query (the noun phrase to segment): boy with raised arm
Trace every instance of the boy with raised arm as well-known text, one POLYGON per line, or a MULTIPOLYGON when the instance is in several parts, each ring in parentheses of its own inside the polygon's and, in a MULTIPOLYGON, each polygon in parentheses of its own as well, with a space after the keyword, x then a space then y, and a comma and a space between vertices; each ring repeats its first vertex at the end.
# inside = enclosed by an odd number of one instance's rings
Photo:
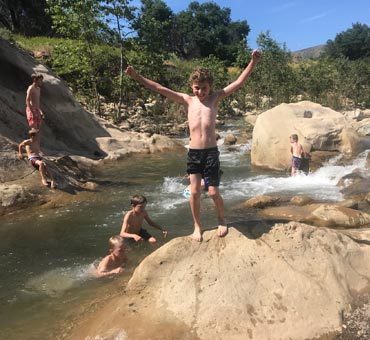
POLYGON ((203 68, 198 68, 194 70, 190 77, 190 82, 193 96, 184 93, 176 92, 161 85, 138 74, 132 66, 127 67, 126 72, 129 76, 145 87, 158 93, 178 103, 183 105, 187 108, 189 129, 190 133, 190 143, 187 161, 187 171, 190 176, 191 193, 190 200, 190 205, 194 222, 194 231, 191 238, 197 241, 202 241, 202 229, 200 219, 200 210, 201 180, 203 176, 209 182, 208 194, 213 200, 216 208, 218 220, 218 236, 222 237, 227 234, 227 226, 225 221, 223 200, 219 192, 220 172, 219 152, 217 146, 215 127, 218 110, 218 105, 221 100, 241 88, 261 58, 261 53, 255 49, 252 54, 252 58, 250 62, 236 80, 221 90, 217 91, 212 90, 213 79, 209 71, 203 68))

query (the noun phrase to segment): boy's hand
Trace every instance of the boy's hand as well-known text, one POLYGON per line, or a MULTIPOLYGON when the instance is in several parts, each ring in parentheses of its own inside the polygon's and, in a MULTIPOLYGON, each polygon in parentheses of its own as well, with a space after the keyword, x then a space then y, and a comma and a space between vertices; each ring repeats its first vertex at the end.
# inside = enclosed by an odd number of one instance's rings
POLYGON ((261 51, 257 50, 256 48, 254 51, 253 49, 252 56, 252 61, 255 61, 253 62, 258 63, 260 60, 262 56, 262 55, 261 51))
POLYGON ((112 272, 116 274, 122 273, 124 270, 124 268, 120 267, 117 268, 112 271, 112 272))
POLYGON ((136 242, 141 241, 143 240, 141 236, 140 238, 140 236, 135 234, 134 237, 133 237, 136 242))
POLYGON ((168 233, 168 231, 164 230, 162 230, 163 237, 166 238, 168 233))
POLYGON ((18 153, 18 158, 21 160, 23 160, 23 155, 20 153, 18 153))
POLYGON ((138 75, 137 74, 133 66, 129 65, 126 69, 125 72, 127 75, 133 78, 134 78, 138 75))

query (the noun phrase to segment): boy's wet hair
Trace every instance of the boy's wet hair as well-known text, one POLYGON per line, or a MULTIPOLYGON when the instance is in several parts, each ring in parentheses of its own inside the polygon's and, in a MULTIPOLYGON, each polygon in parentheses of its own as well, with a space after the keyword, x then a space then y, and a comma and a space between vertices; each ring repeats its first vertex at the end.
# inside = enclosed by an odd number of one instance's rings
POLYGON ((289 137, 295 141, 298 141, 298 135, 297 134, 293 134, 289 137))
POLYGON ((36 136, 38 134, 39 130, 33 128, 29 130, 28 133, 29 137, 36 136))
POLYGON ((121 246, 124 245, 124 240, 120 235, 117 235, 110 237, 109 241, 109 245, 110 249, 113 249, 117 247, 117 246, 121 246))
POLYGON ((213 77, 210 71, 207 69, 203 67, 196 67, 198 68, 194 69, 189 78, 190 85, 191 84, 195 83, 193 82, 204 83, 209 83, 211 86, 213 83, 213 77))
POLYGON ((132 196, 130 201, 131 203, 131 205, 135 206, 141 204, 147 203, 147 200, 145 196, 141 195, 135 195, 133 196, 132 196))
POLYGON ((42 79, 44 78, 42 74, 38 73, 35 73, 31 75, 31 76, 32 81, 39 80, 37 79, 42 79))

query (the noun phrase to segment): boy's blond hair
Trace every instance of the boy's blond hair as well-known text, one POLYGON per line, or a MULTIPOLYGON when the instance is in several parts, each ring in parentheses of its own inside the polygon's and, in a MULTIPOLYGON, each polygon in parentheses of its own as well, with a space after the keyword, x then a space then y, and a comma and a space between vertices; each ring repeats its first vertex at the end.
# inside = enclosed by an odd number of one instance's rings
POLYGON ((203 67, 196 67, 198 68, 194 69, 189 78, 189 81, 191 85, 195 82, 200 83, 209 83, 211 86, 213 83, 213 77, 210 71, 207 69, 203 67))
POLYGON ((119 246, 125 245, 124 244, 124 240, 120 235, 117 235, 110 237, 109 242, 109 246, 111 250, 119 246))
POLYGON ((145 196, 141 195, 136 195, 132 196, 130 201, 132 206, 135 206, 141 204, 147 203, 147 200, 145 196))

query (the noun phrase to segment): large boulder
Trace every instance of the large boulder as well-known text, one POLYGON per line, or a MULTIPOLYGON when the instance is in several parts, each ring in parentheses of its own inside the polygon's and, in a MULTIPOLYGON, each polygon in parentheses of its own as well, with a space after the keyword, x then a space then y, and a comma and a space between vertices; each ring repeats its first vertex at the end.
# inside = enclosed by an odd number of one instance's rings
POLYGON ((293 222, 288 224, 277 224, 267 233, 256 239, 247 237, 232 227, 225 238, 218 238, 215 231, 206 232, 202 244, 185 237, 174 239, 144 259, 134 273, 126 288, 125 295, 116 297, 97 313, 78 326, 71 339, 112 338, 123 335, 130 339, 229 339, 312 339, 328 333, 341 330, 343 311, 347 311, 356 294, 369 287, 370 247, 366 244, 359 244, 349 237, 333 230, 293 222))
POLYGON ((253 138, 251 156, 251 161, 253 165, 278 170, 286 170, 290 167, 291 163, 290 142, 288 137, 292 134, 298 134, 299 141, 307 152, 311 150, 334 151, 339 151, 344 153, 349 156, 358 152, 360 140, 355 132, 347 126, 346 120, 342 114, 331 109, 308 101, 301 101, 303 102, 288 104, 281 104, 274 108, 259 115, 253 131, 253 138))

